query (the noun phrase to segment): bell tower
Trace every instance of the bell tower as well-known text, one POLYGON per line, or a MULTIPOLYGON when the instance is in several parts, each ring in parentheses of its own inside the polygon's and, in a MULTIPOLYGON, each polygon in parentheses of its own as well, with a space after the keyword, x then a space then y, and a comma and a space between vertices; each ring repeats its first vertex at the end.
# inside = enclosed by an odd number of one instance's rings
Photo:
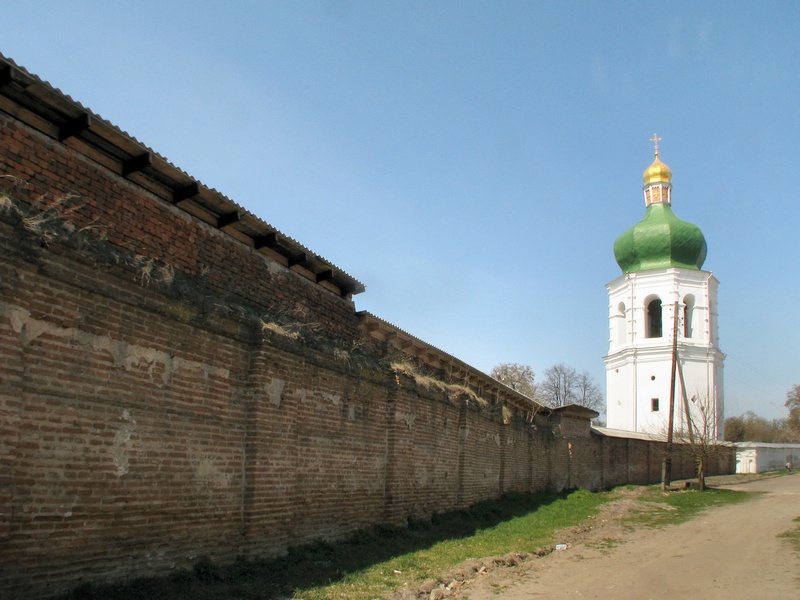
POLYGON ((707 250, 705 238, 697 226, 679 219, 672 210, 672 172, 659 158, 658 137, 653 135, 655 160, 644 172, 645 215, 643 219, 618 237, 614 245, 614 256, 623 273, 607 285, 609 296, 609 353, 604 359, 606 370, 608 428, 656 434, 666 432, 669 413, 673 357, 675 353, 682 378, 676 378, 674 419, 676 432, 687 428, 686 407, 691 411, 694 426, 702 419, 709 439, 721 439, 723 431, 723 355, 718 346, 717 281, 711 272, 702 270, 707 250))

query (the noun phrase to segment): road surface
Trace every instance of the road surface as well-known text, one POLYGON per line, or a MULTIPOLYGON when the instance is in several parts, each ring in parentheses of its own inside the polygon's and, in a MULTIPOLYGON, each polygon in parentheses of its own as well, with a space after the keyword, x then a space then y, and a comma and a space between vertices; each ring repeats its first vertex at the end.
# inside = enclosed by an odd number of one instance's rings
POLYGON ((620 534, 620 544, 603 547, 609 531, 600 531, 589 545, 580 543, 541 559, 531 561, 523 567, 492 572, 462 588, 457 597, 472 600, 588 599, 641 600, 800 600, 800 556, 780 534, 800 527, 794 520, 800 516, 800 475, 767 478, 745 484, 726 486, 734 489, 765 492, 763 496, 747 502, 708 510, 688 522, 659 529, 644 529, 620 534))

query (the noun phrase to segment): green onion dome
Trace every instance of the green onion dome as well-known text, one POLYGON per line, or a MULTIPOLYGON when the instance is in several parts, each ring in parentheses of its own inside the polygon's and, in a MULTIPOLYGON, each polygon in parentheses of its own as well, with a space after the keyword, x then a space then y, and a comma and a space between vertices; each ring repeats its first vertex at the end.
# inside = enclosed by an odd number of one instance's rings
POLYGON ((646 210, 644 218, 630 229, 617 238, 614 245, 614 252, 616 260, 623 272, 627 273, 676 267, 697 270, 701 269, 706 257, 707 247, 703 234, 696 225, 679 219, 671 209, 672 175, 670 169, 659 158, 658 142, 660 138, 655 135, 651 140, 655 143, 655 160, 643 173, 646 210))
POLYGON ((707 248, 705 239, 698 226, 680 219, 674 214, 669 203, 652 203, 647 208, 643 219, 616 239, 614 246, 615 259, 624 273, 636 272, 675 267, 697 270, 701 268, 706 258, 707 248))

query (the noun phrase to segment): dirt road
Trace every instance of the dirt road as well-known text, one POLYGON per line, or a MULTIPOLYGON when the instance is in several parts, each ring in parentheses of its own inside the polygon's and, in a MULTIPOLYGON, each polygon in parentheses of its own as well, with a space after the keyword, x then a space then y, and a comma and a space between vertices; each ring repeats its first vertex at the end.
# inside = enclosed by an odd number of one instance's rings
POLYGON ((660 529, 642 529, 632 534, 624 533, 624 542, 604 548, 603 540, 608 540, 610 531, 601 531, 589 545, 580 543, 520 568, 498 570, 464 588, 458 596, 472 600, 561 599, 668 600, 754 600, 764 598, 779 600, 800 600, 800 557, 780 534, 799 526, 793 519, 800 517, 800 475, 764 479, 743 485, 731 485, 731 489, 766 492, 763 496, 748 502, 710 510, 685 523, 660 529))

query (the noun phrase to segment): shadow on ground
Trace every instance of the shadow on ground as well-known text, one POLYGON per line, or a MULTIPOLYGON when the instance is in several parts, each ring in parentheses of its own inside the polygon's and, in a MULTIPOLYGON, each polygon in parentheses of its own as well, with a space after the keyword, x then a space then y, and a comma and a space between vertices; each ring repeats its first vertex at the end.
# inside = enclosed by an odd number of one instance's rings
POLYGON ((409 521, 407 527, 377 526, 357 532, 348 539, 334 543, 321 541, 292 549, 284 556, 268 559, 237 559, 232 565, 217 565, 207 558, 200 559, 191 570, 181 570, 168 577, 138 579, 115 585, 82 585, 57 600, 257 600, 291 597, 293 592, 339 581, 346 575, 410 552, 428 548, 438 542, 473 536, 478 530, 494 526, 504 521, 524 515, 565 497, 569 494, 507 494, 498 500, 482 502, 464 510, 435 515, 430 521, 409 521))

